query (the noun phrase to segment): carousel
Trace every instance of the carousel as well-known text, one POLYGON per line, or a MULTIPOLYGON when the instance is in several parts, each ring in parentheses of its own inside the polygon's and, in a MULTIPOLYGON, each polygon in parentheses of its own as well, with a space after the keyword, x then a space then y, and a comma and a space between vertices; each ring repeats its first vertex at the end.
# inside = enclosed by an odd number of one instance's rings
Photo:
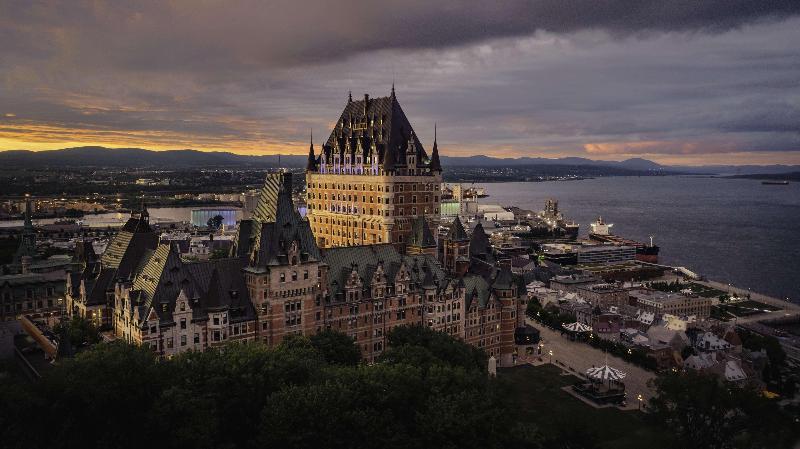
POLYGON ((567 323, 562 325, 562 336, 565 332, 569 335, 570 339, 574 341, 577 338, 585 338, 586 334, 592 332, 592 327, 586 324, 579 322, 575 322, 573 323, 567 323))
POLYGON ((625 378, 626 373, 618 369, 611 367, 606 364, 599 367, 592 367, 587 370, 585 375, 589 382, 580 382, 572 386, 577 393, 599 404, 622 404, 625 399, 625 384, 621 381, 625 378))

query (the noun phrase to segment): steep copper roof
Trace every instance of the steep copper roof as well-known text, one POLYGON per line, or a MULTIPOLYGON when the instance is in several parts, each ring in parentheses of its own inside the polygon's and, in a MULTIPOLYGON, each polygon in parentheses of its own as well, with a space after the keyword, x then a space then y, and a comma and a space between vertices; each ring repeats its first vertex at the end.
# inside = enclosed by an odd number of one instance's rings
POLYGON ((226 309, 230 310, 231 319, 253 317, 254 315, 244 277, 241 272, 244 262, 240 259, 222 259, 199 262, 187 262, 182 260, 175 247, 169 244, 161 244, 149 257, 141 271, 134 280, 132 290, 138 303, 132 303, 130 307, 142 307, 146 310, 154 310, 162 322, 172 322, 177 299, 182 291, 189 298, 193 318, 204 318, 208 311, 226 309))
POLYGON ((465 241, 470 239, 465 229, 458 216, 456 216, 447 234, 447 239, 451 241, 465 241))
MULTIPOLYGON (((427 167, 433 160, 429 158, 392 90, 391 96, 374 98, 365 95, 363 99, 354 101, 349 99, 333 130, 321 150, 329 161, 337 157, 343 159, 347 152, 353 155, 363 154, 365 163, 370 158, 377 158, 378 163, 386 170, 391 170, 398 166, 405 166, 405 155, 411 144, 416 151, 417 167, 427 167)), ((310 150, 308 168, 316 167, 318 160, 311 161, 314 152, 310 150)), ((437 153, 436 161, 437 169, 430 165, 432 169, 440 170, 437 153)))
POLYGON ((294 209, 291 193, 291 173, 272 173, 268 175, 252 220, 242 222, 235 243, 233 256, 246 258, 252 267, 263 267, 286 264, 293 244, 296 244, 301 262, 320 260, 320 255, 309 222, 294 209))
POLYGON ((474 230, 470 239, 469 252, 471 258, 476 258, 490 263, 494 263, 494 257, 492 248, 488 236, 485 232, 481 223, 478 223, 474 230))

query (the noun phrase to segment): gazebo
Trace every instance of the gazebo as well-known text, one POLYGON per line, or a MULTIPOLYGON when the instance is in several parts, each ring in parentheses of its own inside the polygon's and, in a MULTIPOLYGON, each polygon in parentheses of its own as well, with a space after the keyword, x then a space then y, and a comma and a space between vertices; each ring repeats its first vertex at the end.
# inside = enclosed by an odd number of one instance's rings
POLYGON ((622 371, 604 364, 603 366, 598 367, 594 367, 587 369, 586 376, 591 379, 603 381, 607 380, 611 382, 619 382, 626 377, 626 373, 622 371))
POLYGON ((625 386, 622 380, 626 377, 626 373, 618 369, 606 365, 588 368, 586 372, 586 377, 591 381, 588 383, 579 383, 574 385, 573 388, 576 392, 586 397, 599 404, 613 403, 618 404, 623 402, 625 397, 625 386), (605 381, 609 382, 605 386, 605 381))
POLYGON ((575 322, 573 323, 563 324, 562 327, 566 330, 572 332, 577 333, 592 332, 592 327, 586 324, 579 322, 575 322))
POLYGON ((592 331, 592 327, 586 324, 579 322, 573 322, 575 323, 562 324, 562 333, 567 332, 571 340, 575 340, 577 336, 578 337, 585 338, 586 333, 590 333, 592 331))

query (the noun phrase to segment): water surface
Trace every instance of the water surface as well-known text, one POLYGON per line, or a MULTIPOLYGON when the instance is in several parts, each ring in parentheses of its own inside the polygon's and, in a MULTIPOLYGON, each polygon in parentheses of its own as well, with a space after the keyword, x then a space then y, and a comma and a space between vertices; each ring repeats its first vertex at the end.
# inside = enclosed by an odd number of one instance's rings
POLYGON ((712 279, 778 297, 800 301, 800 272, 798 234, 800 230, 800 182, 784 186, 763 185, 757 180, 678 176, 659 177, 616 177, 564 182, 514 183, 483 184, 490 197, 480 201, 542 210, 546 198, 556 198, 564 215, 580 223, 582 236, 588 233, 590 223, 601 214, 606 222, 614 223, 613 233, 644 242, 652 235, 661 249, 660 261, 667 264, 685 266, 712 279))

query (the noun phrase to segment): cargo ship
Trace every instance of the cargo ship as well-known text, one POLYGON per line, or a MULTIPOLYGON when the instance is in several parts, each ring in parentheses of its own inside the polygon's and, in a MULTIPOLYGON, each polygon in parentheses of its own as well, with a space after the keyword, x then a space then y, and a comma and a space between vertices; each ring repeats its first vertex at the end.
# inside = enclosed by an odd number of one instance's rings
POLYGON ((573 239, 577 238, 579 230, 579 225, 573 221, 565 219, 563 215, 559 210, 558 205, 558 201, 554 199, 546 199, 544 210, 538 213, 534 220, 531 220, 532 228, 543 228, 547 230, 546 232, 554 237, 573 239), (533 226, 534 223, 539 226, 533 226))
POLYGON ((653 244, 653 238, 651 235, 649 245, 612 234, 611 231, 613 224, 604 222, 601 216, 597 221, 591 224, 591 230, 588 237, 592 240, 619 245, 624 245, 636 247, 636 260, 651 263, 658 263, 659 246, 653 244))
POLYGON ((788 185, 790 181, 786 180, 781 180, 783 181, 762 181, 762 184, 765 185, 788 185))

